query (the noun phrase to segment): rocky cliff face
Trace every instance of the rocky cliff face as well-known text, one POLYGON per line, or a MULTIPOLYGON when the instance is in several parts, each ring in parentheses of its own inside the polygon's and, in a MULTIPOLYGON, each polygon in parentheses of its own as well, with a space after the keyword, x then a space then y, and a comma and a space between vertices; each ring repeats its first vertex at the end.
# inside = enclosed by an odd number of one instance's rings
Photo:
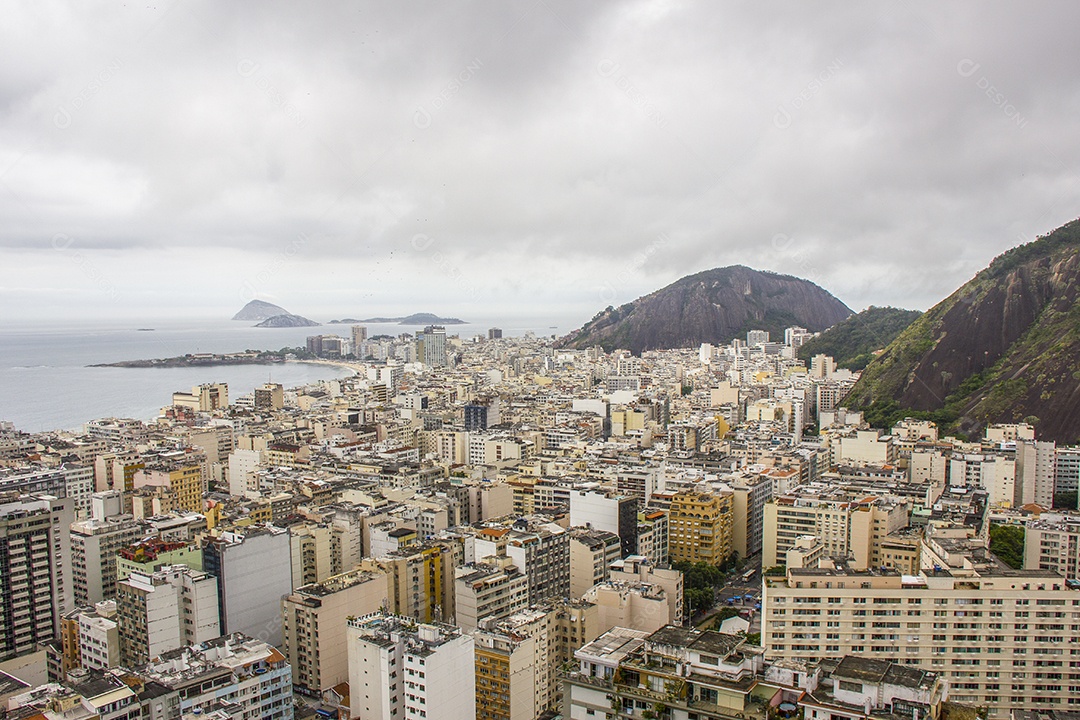
POLYGON ((1040 438, 1074 443, 1080 436, 1080 266, 1080 221, 1074 221, 1045 237, 999 256, 988 268, 914 322, 870 364, 844 403, 866 409, 874 416, 895 415, 908 410, 939 413, 937 419, 953 423, 958 431, 976 436, 988 423, 1032 420, 1040 438))
POLYGON ((819 332, 852 314, 847 306, 823 289, 811 282, 790 276, 758 271, 742 266, 732 266, 705 271, 683 278, 660 290, 622 306, 602 311, 579 330, 563 338, 559 344, 564 347, 583 348, 598 344, 608 350, 623 348, 637 354, 645 350, 696 346, 701 343, 727 343, 753 329, 769 330, 772 338, 782 340, 784 328, 795 325, 819 332))

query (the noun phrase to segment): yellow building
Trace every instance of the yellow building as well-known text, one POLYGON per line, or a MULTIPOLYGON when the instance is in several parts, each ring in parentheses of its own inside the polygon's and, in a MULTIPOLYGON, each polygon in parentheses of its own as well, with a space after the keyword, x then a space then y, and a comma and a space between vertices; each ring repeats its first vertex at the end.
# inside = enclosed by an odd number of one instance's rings
POLYGON ((455 612, 455 596, 454 591, 455 563, 453 549, 439 542, 406 547, 376 559, 367 558, 360 564, 359 569, 386 573, 389 577, 389 587, 388 610, 397 615, 413 618, 424 623, 453 619, 455 612))
POLYGON ((731 493, 709 493, 687 492, 677 494, 673 497, 669 512, 669 556, 671 561, 704 562, 719 566, 730 556, 732 549, 733 506, 731 493))
POLYGON ((171 462, 148 466, 135 474, 134 488, 149 487, 166 488, 172 491, 176 498, 176 508, 193 512, 202 512, 202 497, 205 490, 205 480, 201 463, 171 462))

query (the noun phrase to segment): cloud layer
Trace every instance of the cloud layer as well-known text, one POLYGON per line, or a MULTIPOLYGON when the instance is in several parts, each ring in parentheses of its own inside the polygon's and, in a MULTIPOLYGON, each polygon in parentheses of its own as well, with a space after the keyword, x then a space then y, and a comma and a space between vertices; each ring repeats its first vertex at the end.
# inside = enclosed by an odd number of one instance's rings
POLYGON ((308 315, 427 310, 464 316, 531 315, 587 320, 592 314, 705 268, 736 263, 812 278, 853 307, 888 304, 924 309, 949 293, 998 253, 1080 215, 1080 138, 1074 130, 1080 111, 1080 49, 1073 39, 1080 8, 1072 3, 954 5, 905 2, 881 4, 534 2, 530 3, 298 5, 23 3, 7 13, 0 34, 0 263, 0 303, 15 315, 231 314, 244 300, 261 296, 308 315))

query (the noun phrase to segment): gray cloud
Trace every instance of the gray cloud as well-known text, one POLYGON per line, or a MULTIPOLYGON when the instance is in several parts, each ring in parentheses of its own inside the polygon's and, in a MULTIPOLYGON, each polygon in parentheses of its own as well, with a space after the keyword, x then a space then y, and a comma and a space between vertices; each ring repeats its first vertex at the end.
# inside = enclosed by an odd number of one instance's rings
POLYGON ((0 287, 0 302, 20 312, 55 313, 74 300, 87 313, 151 312, 161 287, 183 302, 228 314, 245 293, 280 299, 297 312, 426 304, 440 311, 555 312, 584 321, 611 298, 620 303, 700 269, 736 262, 812 278, 854 307, 888 303, 924 309, 946 295, 998 253, 1078 215, 1080 142, 1073 127, 1080 106, 1079 51, 1071 36, 1080 10, 1071 3, 939 5, 927 3, 851 4, 576 3, 540 1, 530 4, 387 6, 193 3, 119 7, 47 2, 21 5, 0 28, 0 259, 17 272, 0 287), (53 306, 29 288, 64 287, 53 306), (182 273, 176 263, 214 269, 182 273))

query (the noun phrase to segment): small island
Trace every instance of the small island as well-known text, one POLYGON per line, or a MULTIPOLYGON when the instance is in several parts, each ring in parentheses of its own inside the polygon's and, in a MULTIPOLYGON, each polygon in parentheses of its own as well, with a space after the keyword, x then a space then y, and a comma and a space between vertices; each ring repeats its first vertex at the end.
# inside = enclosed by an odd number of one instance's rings
POLYGON ((343 323, 348 322, 354 322, 380 324, 396 323, 402 325, 454 325, 467 324, 467 321, 451 317, 443 318, 431 313, 416 313, 411 315, 402 317, 378 317, 361 320, 352 320, 330 321, 343 323))
POLYGON ((253 327, 260 328, 282 328, 305 327, 315 327, 321 324, 302 316, 289 313, 285 313, 270 317, 258 323, 253 327))

